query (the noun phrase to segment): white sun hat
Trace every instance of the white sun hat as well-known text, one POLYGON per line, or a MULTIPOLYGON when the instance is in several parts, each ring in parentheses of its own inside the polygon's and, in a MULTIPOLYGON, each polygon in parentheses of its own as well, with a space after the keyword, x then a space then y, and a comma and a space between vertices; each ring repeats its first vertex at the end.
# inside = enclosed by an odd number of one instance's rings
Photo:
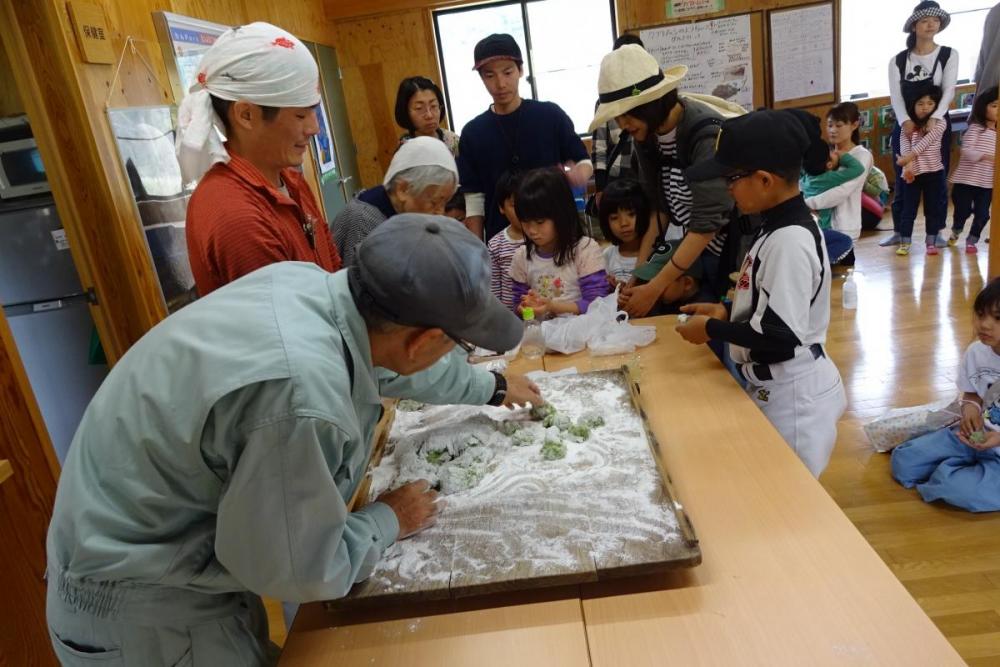
POLYGON ((605 55, 601 63, 598 82, 599 103, 589 129, 591 133, 595 128, 636 107, 661 97, 676 88, 688 71, 685 65, 674 66, 663 71, 654 57, 637 44, 627 44, 605 55))

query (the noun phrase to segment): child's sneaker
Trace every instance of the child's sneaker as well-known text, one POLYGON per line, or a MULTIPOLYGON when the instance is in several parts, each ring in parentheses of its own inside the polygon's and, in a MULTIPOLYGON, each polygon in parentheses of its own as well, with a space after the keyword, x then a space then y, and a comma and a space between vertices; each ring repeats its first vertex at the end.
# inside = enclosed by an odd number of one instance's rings
POLYGON ((954 247, 958 244, 959 236, 953 231, 952 231, 948 240, 948 246, 954 247))
POLYGON ((900 243, 896 250, 896 254, 900 256, 905 256, 909 255, 910 251, 910 243, 900 243))
POLYGON ((939 249, 935 244, 931 243, 926 246, 926 255, 939 255, 939 249))
POLYGON ((901 236, 897 233, 893 233, 891 236, 878 243, 880 247, 887 247, 899 244, 901 243, 901 236))
POLYGON ((965 249, 965 253, 968 254, 977 254, 978 250, 976 245, 974 244, 966 244, 965 249))
POLYGON ((948 241, 939 234, 927 238, 927 244, 930 245, 932 244, 938 248, 944 248, 950 245, 949 241, 948 241))

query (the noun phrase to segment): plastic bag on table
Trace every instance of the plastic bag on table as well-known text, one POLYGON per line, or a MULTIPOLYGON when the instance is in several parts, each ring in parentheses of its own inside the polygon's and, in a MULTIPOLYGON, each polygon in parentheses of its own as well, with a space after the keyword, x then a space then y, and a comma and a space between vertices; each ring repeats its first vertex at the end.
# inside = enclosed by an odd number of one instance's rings
POLYGON ((881 452, 886 452, 907 441, 920 436, 955 424, 961 419, 961 412, 956 399, 944 399, 933 403, 917 406, 891 409, 882 415, 863 426, 865 434, 875 450, 881 452))
POLYGON ((655 327, 647 326, 637 327, 628 323, 628 315, 618 310, 618 289, 612 294, 595 299, 590 305, 586 313, 578 316, 558 318, 543 322, 542 327, 547 349, 567 354, 575 353, 596 344, 598 349, 611 350, 594 354, 614 354, 631 352, 638 346, 649 345, 655 338, 655 327))

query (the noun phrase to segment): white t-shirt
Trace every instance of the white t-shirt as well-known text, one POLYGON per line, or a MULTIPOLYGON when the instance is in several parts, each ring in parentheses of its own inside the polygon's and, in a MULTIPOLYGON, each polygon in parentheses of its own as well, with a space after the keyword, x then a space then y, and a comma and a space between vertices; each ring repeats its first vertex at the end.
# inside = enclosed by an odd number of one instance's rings
MULTIPOLYGON (((938 107, 933 114, 934 118, 943 119, 947 112, 954 98, 957 77, 959 57, 958 51, 952 48, 948 61, 943 68, 935 65, 942 46, 938 45, 930 54, 918 55, 909 51, 904 69, 907 81, 920 81, 930 78, 933 71, 933 83, 941 87, 943 95, 938 107)), ((895 61, 896 53, 890 58, 889 67, 890 101, 897 119, 900 124, 909 119, 906 110, 906 106, 901 92, 900 73, 895 61)))
POLYGON ((628 257, 623 256, 617 246, 611 245, 604 249, 604 257, 607 274, 614 277, 616 281, 623 283, 627 283, 631 278, 637 262, 638 256, 628 257))
POLYGON ((580 278, 605 270, 603 257, 598 243, 592 238, 582 237, 575 248, 575 260, 560 266, 556 265, 553 256, 546 256, 534 249, 530 260, 527 256, 527 246, 523 245, 517 249, 511 262, 509 274, 514 281, 527 285, 541 297, 561 302, 579 302, 583 296, 580 284, 580 278))
MULTIPOLYGON (((1000 355, 996 354, 992 348, 979 341, 975 341, 969 345, 963 356, 956 384, 961 392, 975 392, 980 398, 984 399, 991 385, 1000 380, 1000 355)), ((984 422, 990 430, 1000 430, 1000 399, 991 405, 984 405, 984 422)))

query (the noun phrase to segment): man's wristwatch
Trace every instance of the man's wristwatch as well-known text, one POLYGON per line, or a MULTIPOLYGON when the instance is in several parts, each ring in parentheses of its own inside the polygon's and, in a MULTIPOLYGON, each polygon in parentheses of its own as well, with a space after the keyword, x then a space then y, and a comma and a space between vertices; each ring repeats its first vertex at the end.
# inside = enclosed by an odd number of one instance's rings
POLYGON ((489 401, 486 404, 490 406, 501 406, 506 399, 507 391, 507 382, 505 377, 501 374, 495 371, 491 371, 495 378, 495 389, 493 394, 489 401))

